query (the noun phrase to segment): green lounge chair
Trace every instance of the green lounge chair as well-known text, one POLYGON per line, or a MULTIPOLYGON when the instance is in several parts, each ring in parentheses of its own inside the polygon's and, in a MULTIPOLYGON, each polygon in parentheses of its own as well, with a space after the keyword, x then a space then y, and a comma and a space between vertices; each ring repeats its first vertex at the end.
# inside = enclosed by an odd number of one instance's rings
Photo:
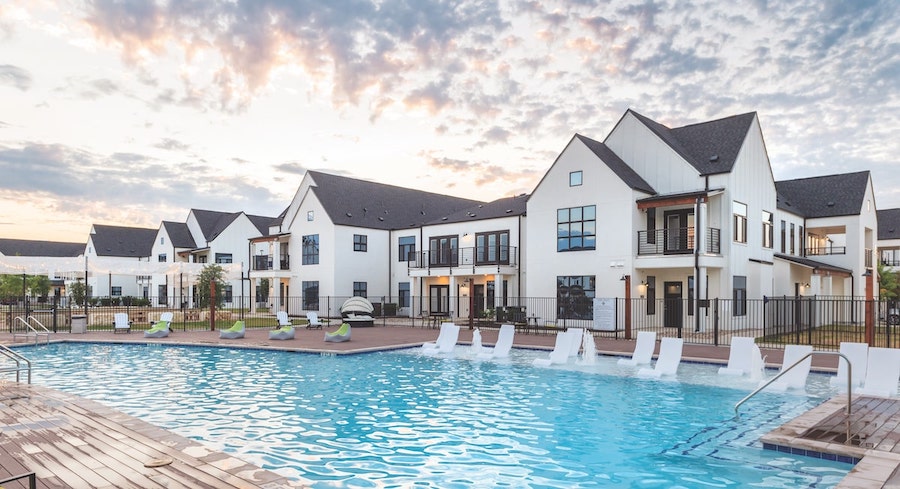
POLYGON ((228 329, 220 331, 220 339, 235 339, 244 338, 245 330, 245 326, 244 321, 236 321, 232 327, 228 329))
POLYGON ((273 330, 269 332, 269 340, 287 340, 295 338, 295 331, 293 326, 288 325, 281 328, 273 330))
POLYGON ((151 328, 144 332, 144 337, 151 338, 160 338, 167 337, 171 330, 171 323, 173 320, 173 312, 165 312, 160 315, 160 320, 152 324, 151 328))
POLYGON ((350 324, 345 322, 341 325, 339 329, 334 332, 326 332, 325 335, 324 341, 329 342, 342 342, 349 341, 351 337, 351 329, 350 324))

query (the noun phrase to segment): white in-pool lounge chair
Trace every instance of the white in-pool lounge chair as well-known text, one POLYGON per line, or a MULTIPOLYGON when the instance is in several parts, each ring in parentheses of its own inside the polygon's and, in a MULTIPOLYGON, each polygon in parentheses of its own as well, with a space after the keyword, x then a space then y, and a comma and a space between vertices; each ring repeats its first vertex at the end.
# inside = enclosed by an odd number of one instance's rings
POLYGON ((557 332, 554 348, 549 354, 547 358, 538 358, 533 360, 533 366, 548 366, 556 364, 566 364, 569 357, 569 352, 571 349, 570 340, 566 333, 567 332, 557 332))
POLYGON ((131 325, 132 323, 129 319, 127 313, 114 313, 114 333, 123 332, 130 333, 131 325))
POLYGON ((764 367, 763 358, 757 345, 752 337, 740 337, 734 336, 731 341, 728 363, 726 367, 719 368, 718 373, 724 375, 748 376, 752 379, 757 380, 762 377, 762 371, 764 367))
POLYGON ((583 341, 584 328, 568 328, 565 332, 569 347, 568 357, 577 357, 583 341))
POLYGON ((638 332, 634 351, 632 357, 628 359, 624 358, 620 358, 616 364, 629 366, 646 365, 650 364, 655 347, 656 339, 656 332, 647 331, 638 332))
MULTIPOLYGON (((868 357, 868 344, 857 342, 841 342, 839 352, 847 357, 851 365, 851 389, 855 389, 863 384, 866 377, 868 357)), ((830 379, 831 385, 843 390, 847 390, 848 380, 848 369, 847 362, 843 358, 839 358, 838 363, 838 368, 836 376, 830 379)))
POLYGON ((478 354, 478 358, 486 359, 497 358, 504 358, 508 357, 513 343, 515 331, 515 326, 512 324, 503 324, 500 329, 497 341, 493 348, 483 348, 481 353, 478 354))
POLYGON ((457 343, 459 332, 459 326, 450 322, 446 322, 441 324, 439 336, 435 342, 428 342, 423 344, 422 349, 423 353, 431 355, 441 353, 451 353, 457 343))
POLYGON ((307 312, 307 321, 308 319, 307 329, 314 329, 312 328, 322 329, 323 325, 316 312, 307 312))
MULTIPOLYGON (((769 386, 768 389, 783 391, 789 389, 801 389, 805 388, 807 382, 807 378, 810 371, 812 358, 808 356, 805 360, 793 368, 769 386)), ((786 345, 784 352, 784 356, 781 369, 779 373, 790 367, 800 360, 803 356, 813 352, 813 348, 811 345, 786 345)), ((761 386, 765 381, 760 383, 761 386)))
POLYGON ((856 392, 860 394, 881 397, 896 397, 898 390, 898 380, 900 380, 900 349, 890 348, 870 347, 868 351, 868 359, 866 375, 863 386, 856 392))
POLYGON ((683 345, 683 338, 676 338, 666 337, 661 340, 660 347, 660 352, 653 368, 644 367, 639 370, 637 375, 641 377, 653 377, 658 378, 664 376, 675 376, 682 357, 683 345))

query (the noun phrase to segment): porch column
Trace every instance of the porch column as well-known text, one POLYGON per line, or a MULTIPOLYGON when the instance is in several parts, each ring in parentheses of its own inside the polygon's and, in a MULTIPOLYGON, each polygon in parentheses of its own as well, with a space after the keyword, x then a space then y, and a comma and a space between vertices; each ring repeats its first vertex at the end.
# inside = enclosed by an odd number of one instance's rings
POLYGON ((503 305, 503 297, 505 293, 504 284, 504 280, 505 276, 501 274, 495 274, 494 277, 495 286, 494 287, 494 303, 492 307, 495 311, 503 305))
POLYGON ((459 299, 458 295, 457 284, 456 276, 452 275, 449 278, 448 313, 452 321, 456 316, 457 309, 456 307, 456 303, 459 299))
POLYGON ((700 332, 702 328, 701 327, 702 318, 707 317, 705 314, 701 314, 700 301, 708 299, 707 295, 708 285, 708 276, 707 267, 701 265, 698 270, 699 275, 695 277, 694 281, 695 287, 694 293, 695 301, 694 308, 695 332, 700 332))
POLYGON ((279 240, 276 239, 273 243, 272 250, 273 270, 281 270, 280 256, 281 256, 280 252, 280 248, 281 244, 279 240))
POLYGON ((411 282, 410 285, 410 298, 409 317, 422 316, 422 306, 424 299, 423 294, 419 294, 421 278, 417 277, 410 277, 411 282))
POLYGON ((700 254, 704 254, 708 251, 706 247, 706 234, 708 214, 707 211, 707 204, 705 200, 699 200, 695 212, 695 246, 699 253, 700 254))

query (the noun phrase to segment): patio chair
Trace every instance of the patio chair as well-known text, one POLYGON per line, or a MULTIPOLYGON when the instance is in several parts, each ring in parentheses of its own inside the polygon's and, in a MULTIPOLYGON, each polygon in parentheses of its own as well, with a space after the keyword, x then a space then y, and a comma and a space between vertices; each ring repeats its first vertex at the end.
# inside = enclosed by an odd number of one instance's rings
POLYGON ((646 331, 638 332, 634 351, 631 358, 620 358, 617 362, 618 365, 632 366, 643 365, 650 365, 655 348, 656 340, 656 332, 646 331))
MULTIPOLYGON (((805 387, 808 375, 810 371, 812 358, 808 356, 804 361, 793 368, 777 380, 767 388, 782 391, 789 389, 801 389, 805 387)), ((810 345, 786 345, 784 352, 784 356, 780 372, 782 372, 796 363, 804 356, 812 352, 814 348, 810 345)), ((765 381, 760 383, 761 386, 765 381)))
POLYGON ((240 320, 235 322, 231 328, 224 330, 220 331, 220 339, 235 339, 244 338, 245 332, 245 322, 240 320))
POLYGON ((511 324, 501 325, 497 341, 494 347, 489 349, 487 348, 483 349, 481 353, 478 354, 478 358, 486 359, 497 358, 504 358, 508 357, 512 346, 515 332, 515 325, 511 324))
POLYGON ((160 315, 160 319, 151 325, 149 329, 144 332, 144 337, 151 338, 161 338, 166 337, 169 335, 171 328, 171 323, 173 319, 173 312, 165 312, 160 315))
POLYGON ((345 342, 351 340, 351 327, 349 323, 343 322, 339 329, 333 332, 325 332, 324 342, 345 342))
POLYGON ((289 318, 287 311, 279 311, 276 313, 276 317, 277 327, 282 328, 288 326, 292 326, 292 322, 289 318))
POLYGON ((863 385, 857 392, 860 394, 881 397, 896 397, 898 390, 898 379, 900 379, 900 349, 890 348, 870 347, 868 351, 868 357, 866 375, 863 385))
POLYGON ((637 375, 641 377, 653 377, 658 378, 664 376, 675 376, 682 357, 683 345, 683 338, 678 338, 666 337, 661 340, 660 347, 660 352, 653 368, 642 368, 638 371, 637 375))
MULTIPOLYGON (((848 358, 850 365, 850 369, 852 377, 850 381, 852 389, 856 388, 863 384, 866 377, 868 356, 868 344, 856 342, 841 342, 839 352, 848 358)), ((848 385, 848 369, 847 362, 843 358, 839 358, 838 363, 838 368, 836 376, 830 379, 830 384, 840 389, 846 389, 848 385)))
POLYGON ((459 326, 450 322, 446 322, 441 324, 439 336, 435 342, 428 342, 423 344, 422 349, 423 353, 431 355, 441 353, 451 353, 457 343, 459 332, 459 326))
POLYGON ((289 324, 277 329, 273 330, 269 332, 268 337, 271 340, 289 340, 295 338, 295 330, 293 325, 289 324))
POLYGON ((323 325, 322 321, 320 321, 316 312, 307 312, 307 321, 308 319, 307 329, 311 329, 315 328, 318 329, 322 329, 323 325))
POLYGON ((114 333, 124 332, 129 333, 131 328, 132 322, 128 318, 128 313, 114 313, 114 333))

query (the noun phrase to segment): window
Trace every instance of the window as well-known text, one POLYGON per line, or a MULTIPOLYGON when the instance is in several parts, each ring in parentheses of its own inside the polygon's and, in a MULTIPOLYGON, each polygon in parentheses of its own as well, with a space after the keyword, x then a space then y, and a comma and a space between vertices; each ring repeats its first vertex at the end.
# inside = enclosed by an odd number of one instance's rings
POLYGON ((367 297, 367 282, 353 282, 353 295, 361 297, 367 297))
POLYGON ((231 285, 226 285, 224 293, 224 297, 223 301, 228 303, 233 302, 233 289, 231 285))
POLYGON ((488 233, 476 233, 476 264, 509 264, 509 231, 497 231, 488 233))
POLYGON ((733 316, 745 316, 747 313, 747 295, 746 276, 733 276, 733 316))
POLYGON ((415 236, 406 236, 404 237, 399 237, 398 241, 399 245, 399 249, 398 253, 399 257, 399 261, 409 261, 415 259, 416 246, 415 245, 415 236))
POLYGON ((304 310, 317 311, 319 308, 319 281, 301 281, 302 291, 302 307, 304 310))
POLYGON ((791 255, 795 255, 795 224, 791 222, 790 226, 789 245, 789 251, 791 255))
POLYGON ((410 305, 411 290, 409 282, 400 282, 398 285, 398 292, 399 296, 398 301, 398 307, 409 307, 410 305))
POLYGON ((695 283, 694 276, 688 276, 687 279, 688 289, 687 308, 688 308, 687 312, 688 316, 694 316, 694 307, 695 287, 695 283))
POLYGON ((781 220, 781 240, 780 247, 781 253, 785 253, 786 249, 786 222, 783 220, 781 220))
POLYGON ((353 250, 360 252, 367 252, 367 235, 353 234, 353 250))
POLYGON ((773 248, 774 244, 774 224, 772 212, 762 211, 762 245, 766 248, 773 248))
POLYGON ((734 200, 733 206, 734 241, 740 243, 747 243, 747 205, 734 200))
POLYGON ((319 264, 319 234, 307 235, 302 236, 302 264, 305 265, 319 264))
POLYGON ((203 255, 197 257, 197 262, 199 263, 203 263, 203 264, 207 263, 208 257, 209 256, 203 255))
POLYGON ((557 209, 557 251, 594 250, 596 242, 596 205, 580 207, 557 209))
POLYGON ((569 173, 569 183, 570 187, 575 186, 581 186, 583 182, 583 175, 582 171, 575 171, 569 173))
POLYGON ((222 264, 228 264, 232 263, 232 254, 228 253, 216 253, 215 256, 215 263, 222 264))
POLYGON ((799 251, 800 256, 806 256, 805 247, 805 241, 806 243, 804 232, 804 228, 803 226, 799 226, 799 232, 798 236, 799 244, 799 251))
POLYGON ((160 284, 158 287, 158 304, 163 305, 167 304, 167 286, 164 284, 160 284))
POLYGON ((311 210, 307 212, 307 221, 314 221, 314 211, 311 210))
POLYGON ((593 319, 593 299, 595 296, 595 276, 557 276, 557 296, 558 312, 557 317, 560 319, 593 319))
POLYGON ((647 276, 647 299, 646 303, 647 311, 647 315, 655 315, 656 305, 656 285, 655 276, 647 276))
POLYGON ((255 288, 255 299, 257 303, 266 303, 268 300, 269 287, 266 285, 265 287, 261 285, 257 285, 255 288))
POLYGON ((160 240, 160 245, 164 245, 165 243, 165 237, 162 237, 161 235, 160 240))
POLYGON ((429 240, 429 264, 435 266, 454 266, 458 265, 458 236, 443 236, 431 237, 429 240))
POLYGON ((649 244, 656 244, 656 208, 648 208, 646 211, 646 220, 647 242, 649 244))
POLYGON ((121 286, 112 286, 111 289, 111 296, 121 296, 122 294, 122 290, 121 286))
POLYGON ((158 255, 158 262, 167 262, 167 254, 163 253, 158 255))

